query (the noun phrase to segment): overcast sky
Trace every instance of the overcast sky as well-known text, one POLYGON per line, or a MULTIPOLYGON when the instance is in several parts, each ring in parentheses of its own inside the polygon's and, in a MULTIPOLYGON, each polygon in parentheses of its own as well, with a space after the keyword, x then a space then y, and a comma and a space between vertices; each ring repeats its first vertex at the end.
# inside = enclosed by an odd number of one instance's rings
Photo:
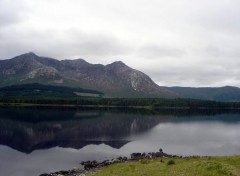
POLYGON ((52 57, 58 59, 71 59, 82 58, 91 63, 98 63, 107 64, 117 60, 121 60, 131 67, 140 70, 150 76, 154 81, 160 85, 173 86, 193 86, 197 87, 208 86, 222 86, 227 85, 240 86, 240 0, 234 0, 116 0, 16 0, 0 0, 0 59, 7 59, 31 51, 38 55, 52 57))

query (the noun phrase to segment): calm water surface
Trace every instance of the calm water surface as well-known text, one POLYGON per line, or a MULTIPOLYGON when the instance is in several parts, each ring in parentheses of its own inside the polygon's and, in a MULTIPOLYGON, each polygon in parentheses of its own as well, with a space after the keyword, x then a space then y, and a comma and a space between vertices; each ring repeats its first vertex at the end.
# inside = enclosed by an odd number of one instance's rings
POLYGON ((153 152, 161 148, 167 153, 171 154, 186 155, 240 155, 240 112, 191 111, 186 110, 153 112, 144 110, 139 111, 126 109, 118 110, 69 109, 31 108, 0 108, 0 176, 36 176, 42 173, 50 172, 77 167, 82 167, 78 164, 83 160, 101 160, 113 158, 120 156, 128 156, 134 152, 153 152))

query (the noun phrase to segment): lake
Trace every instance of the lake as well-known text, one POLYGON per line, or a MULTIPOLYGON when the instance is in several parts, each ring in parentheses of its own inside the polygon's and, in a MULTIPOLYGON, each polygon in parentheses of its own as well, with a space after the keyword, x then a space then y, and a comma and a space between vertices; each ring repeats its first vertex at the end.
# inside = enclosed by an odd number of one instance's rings
POLYGON ((162 148, 164 152, 171 154, 184 155, 199 155, 203 156, 208 155, 214 156, 231 155, 240 155, 240 111, 182 110, 167 110, 155 111, 135 109, 94 109, 60 108, 6 108, 0 108, 0 176, 36 176, 42 173, 47 173, 55 171, 72 169, 75 167, 81 167, 79 163, 86 160, 101 160, 114 158, 120 156, 128 156, 134 152, 155 152, 162 148))

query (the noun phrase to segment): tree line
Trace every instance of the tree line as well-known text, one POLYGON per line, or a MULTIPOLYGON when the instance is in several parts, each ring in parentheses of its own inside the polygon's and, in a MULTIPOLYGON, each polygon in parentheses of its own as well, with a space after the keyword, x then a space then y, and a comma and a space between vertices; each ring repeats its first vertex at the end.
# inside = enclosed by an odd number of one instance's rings
POLYGON ((236 108, 234 109, 240 108, 240 102, 221 102, 205 100, 189 99, 181 98, 173 99, 151 98, 101 98, 73 96, 66 97, 52 96, 51 97, 45 96, 0 96, 0 103, 6 104, 11 103, 18 104, 22 104, 26 103, 31 104, 45 104, 68 105, 82 105, 105 106, 111 106, 132 107, 130 106, 148 107, 153 109, 170 108, 214 108, 218 109, 231 108, 236 108))

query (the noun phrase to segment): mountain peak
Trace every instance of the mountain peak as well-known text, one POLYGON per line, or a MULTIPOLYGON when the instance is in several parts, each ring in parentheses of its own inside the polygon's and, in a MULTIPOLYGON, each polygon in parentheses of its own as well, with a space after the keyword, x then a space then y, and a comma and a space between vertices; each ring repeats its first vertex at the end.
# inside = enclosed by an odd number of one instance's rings
POLYGON ((27 56, 36 57, 37 55, 33 52, 29 52, 21 55, 19 56, 27 56))
POLYGON ((105 66, 108 68, 114 68, 112 69, 119 68, 129 68, 126 64, 121 61, 116 61, 114 62, 105 66))
POLYGON ((126 66, 126 64, 121 61, 116 61, 110 64, 115 65, 119 65, 126 66))
POLYGON ((74 61, 79 63, 86 64, 91 64, 85 60, 81 58, 78 59, 75 59, 74 61))
POLYGON ((31 52, 27 52, 29 53, 25 53, 21 55, 15 57, 12 59, 32 59, 38 57, 35 53, 31 52))
POLYGON ((29 52, 25 54, 34 55, 36 56, 37 55, 33 52, 29 52))

